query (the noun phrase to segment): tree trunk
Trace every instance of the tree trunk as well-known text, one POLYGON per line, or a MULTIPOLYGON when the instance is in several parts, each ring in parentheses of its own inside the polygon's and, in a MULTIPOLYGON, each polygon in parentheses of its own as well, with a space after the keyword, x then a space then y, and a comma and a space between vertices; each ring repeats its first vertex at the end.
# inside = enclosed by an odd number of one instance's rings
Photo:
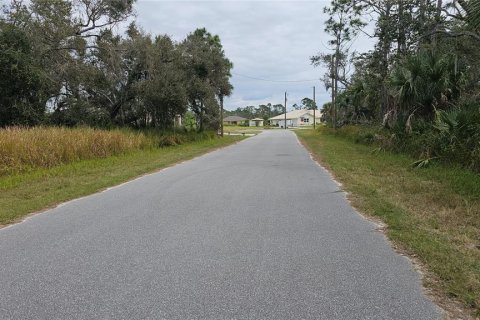
POLYGON ((203 131, 204 122, 203 119, 203 101, 201 101, 200 104, 199 121, 199 130, 200 132, 203 131))
MULTIPOLYGON (((441 16, 442 4, 442 0, 437 0, 437 4, 435 18, 435 24, 434 31, 435 31, 439 30, 441 22, 441 16)), ((435 33, 433 36, 432 43, 434 48, 436 47, 437 43, 438 33, 435 33)))
POLYGON ((223 117, 223 95, 220 95, 220 123, 221 133, 221 137, 225 136, 224 135, 223 117))
POLYGON ((406 38, 404 20, 405 11, 404 8, 404 0, 399 0, 398 3, 398 37, 397 42, 398 40, 397 54, 398 56, 402 56, 405 54, 406 50, 406 38))
POLYGON ((335 78, 334 85, 334 129, 336 129, 337 125, 337 105, 336 105, 338 94, 338 71, 339 51, 340 51, 339 44, 339 40, 338 38, 335 56, 334 71, 334 80, 335 78))
POLYGON ((330 68, 331 88, 331 99, 330 116, 330 120, 332 124, 332 126, 334 126, 334 122, 335 114, 334 116, 335 97, 335 91, 334 72, 334 63, 335 59, 333 53, 330 60, 330 68))
POLYGON ((380 37, 379 37, 381 52, 381 56, 380 73, 382 81, 381 90, 381 97, 380 120, 387 111, 387 99, 388 97, 386 81, 388 77, 388 56, 392 45, 392 41, 390 31, 387 26, 390 26, 393 21, 391 21, 391 12, 392 4, 389 2, 387 2, 385 7, 384 16, 379 18, 389 22, 387 23, 383 23, 383 28, 380 32, 380 37))

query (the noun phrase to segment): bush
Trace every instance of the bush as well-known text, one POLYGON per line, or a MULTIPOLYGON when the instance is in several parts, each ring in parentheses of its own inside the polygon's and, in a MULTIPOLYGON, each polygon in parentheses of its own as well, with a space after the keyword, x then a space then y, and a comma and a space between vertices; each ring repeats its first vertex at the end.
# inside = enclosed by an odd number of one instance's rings
POLYGON ((417 164, 427 164, 434 160, 450 164, 463 166, 476 172, 480 172, 480 105, 475 103, 466 105, 461 108, 448 111, 437 111, 433 122, 418 119, 414 121, 412 125, 407 125, 405 119, 399 119, 394 127, 388 130, 379 127, 371 126, 350 125, 339 128, 335 131, 331 128, 321 127, 320 131, 326 134, 333 134, 348 139, 357 143, 378 145, 381 149, 396 152, 406 153, 419 160, 417 164))
POLYGON ((160 147, 167 147, 180 145, 186 143, 205 140, 211 140, 216 138, 217 136, 215 132, 209 131, 198 132, 194 132, 188 131, 190 132, 162 133, 157 134, 153 133, 153 136, 158 136, 158 141, 157 145, 160 147))
POLYGON ((348 139, 356 143, 368 144, 372 144, 379 141, 383 140, 384 131, 377 127, 371 126, 351 125, 347 125, 335 130, 330 127, 324 127, 326 126, 319 127, 319 131, 329 134, 333 134, 340 137, 348 139))
POLYGON ((184 141, 181 136, 175 135, 166 135, 160 137, 159 140, 158 146, 161 147, 175 146, 184 143, 184 141))

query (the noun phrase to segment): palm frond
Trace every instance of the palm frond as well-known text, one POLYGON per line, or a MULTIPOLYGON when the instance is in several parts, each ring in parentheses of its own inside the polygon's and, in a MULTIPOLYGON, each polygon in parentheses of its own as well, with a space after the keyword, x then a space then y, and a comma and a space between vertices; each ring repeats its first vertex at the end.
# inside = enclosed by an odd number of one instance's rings
POLYGON ((470 25, 473 29, 480 29, 480 0, 470 0, 466 6, 467 16, 467 20, 470 25))

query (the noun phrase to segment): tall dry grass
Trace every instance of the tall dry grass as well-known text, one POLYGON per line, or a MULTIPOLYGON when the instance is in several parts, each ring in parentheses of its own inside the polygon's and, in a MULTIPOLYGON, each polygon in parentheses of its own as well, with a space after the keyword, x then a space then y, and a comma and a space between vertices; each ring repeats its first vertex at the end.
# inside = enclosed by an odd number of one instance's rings
POLYGON ((42 167, 47 168, 57 165, 86 159, 101 158, 121 154, 151 146, 153 141, 141 133, 131 132, 123 130, 112 130, 108 131, 90 128, 64 128, 38 127, 32 128, 12 127, 0 129, 0 176, 15 173, 30 169, 42 167))

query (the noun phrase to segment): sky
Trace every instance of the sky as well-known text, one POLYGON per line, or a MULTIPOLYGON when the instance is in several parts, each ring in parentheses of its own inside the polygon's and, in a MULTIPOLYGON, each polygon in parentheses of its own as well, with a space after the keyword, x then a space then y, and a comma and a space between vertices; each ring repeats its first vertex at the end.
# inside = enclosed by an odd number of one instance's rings
MULTIPOLYGON (((234 64, 231 81, 234 87, 233 94, 225 100, 225 109, 230 110, 251 105, 284 103, 284 93, 287 92, 287 105, 290 109, 294 103, 300 104, 301 99, 305 97, 313 98, 313 86, 316 86, 316 101, 319 106, 330 100, 329 95, 320 79, 326 71, 322 68, 314 68, 310 62, 310 57, 320 52, 328 52, 327 44, 330 37, 324 32, 324 23, 327 18, 322 9, 329 1, 288 1, 284 0, 268 1, 261 0, 253 1, 234 0, 214 1, 194 1, 138 0, 135 7, 137 24, 151 34, 167 34, 177 41, 181 41, 195 29, 205 27, 210 33, 219 35, 226 55, 234 64), (255 80, 251 78, 258 78, 272 81, 255 80)), ((373 45, 372 40, 360 35, 353 43, 351 49, 360 52, 368 51, 373 45)))

